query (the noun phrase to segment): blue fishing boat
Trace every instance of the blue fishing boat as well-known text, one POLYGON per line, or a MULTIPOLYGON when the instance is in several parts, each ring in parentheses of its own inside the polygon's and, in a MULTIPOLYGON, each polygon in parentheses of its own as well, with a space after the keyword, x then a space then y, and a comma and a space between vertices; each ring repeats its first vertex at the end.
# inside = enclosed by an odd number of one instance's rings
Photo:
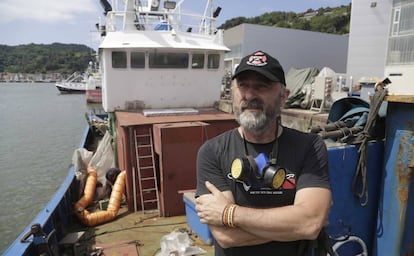
MULTIPOLYGON (((194 191, 196 184, 195 165, 197 150, 207 140, 238 125, 231 114, 216 108, 223 85, 225 53, 230 50, 223 44, 223 31, 216 29, 214 23, 222 8, 214 8, 211 0, 207 0, 204 13, 199 15, 185 13, 184 1, 135 1, 129 0, 111 5, 107 0, 101 0, 106 16, 105 23, 98 26, 102 39, 99 49, 99 60, 101 72, 102 112, 92 109, 87 118, 88 124, 67 176, 53 197, 6 250, 4 256, 30 255, 213 255, 212 237, 206 225, 201 224, 194 209, 194 191)), ((333 203, 326 230, 336 255, 414 255, 414 229, 412 220, 414 216, 413 175, 414 162, 413 157, 414 90, 410 78, 410 68, 405 65, 399 70, 394 65, 384 68, 386 77, 375 82, 367 100, 352 96, 333 102, 329 112, 322 111, 321 105, 315 110, 283 109, 282 114, 283 125, 294 124, 321 135, 326 139, 332 185, 333 203)), ((353 14, 358 20, 360 12, 371 12, 373 16, 364 16, 364 22, 376 24, 377 8, 384 8, 379 2, 353 1, 353 14)), ((412 10, 412 1, 387 5, 394 18, 402 19, 401 10, 412 10)), ((396 29, 391 40, 398 40, 396 29)))

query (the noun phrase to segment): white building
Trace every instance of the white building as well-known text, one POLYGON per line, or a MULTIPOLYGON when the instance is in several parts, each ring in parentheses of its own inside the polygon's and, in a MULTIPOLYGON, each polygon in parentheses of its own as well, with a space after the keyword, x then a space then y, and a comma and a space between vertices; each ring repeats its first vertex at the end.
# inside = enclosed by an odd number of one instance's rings
POLYGON ((232 50, 225 55, 226 69, 231 70, 239 63, 241 58, 257 50, 262 50, 278 59, 284 68, 286 74, 292 68, 303 68, 314 67, 321 69, 324 67, 328 67, 339 73, 346 73, 348 41, 348 35, 339 35, 324 33, 259 25, 249 24, 242 24, 224 31, 224 44, 232 50))
POLYGON ((352 76, 354 83, 363 77, 379 77, 377 78, 389 77, 392 83, 388 87, 390 94, 409 95, 414 95, 414 0, 380 0, 376 1, 368 0, 352 0, 349 42, 347 72, 348 76, 352 76))

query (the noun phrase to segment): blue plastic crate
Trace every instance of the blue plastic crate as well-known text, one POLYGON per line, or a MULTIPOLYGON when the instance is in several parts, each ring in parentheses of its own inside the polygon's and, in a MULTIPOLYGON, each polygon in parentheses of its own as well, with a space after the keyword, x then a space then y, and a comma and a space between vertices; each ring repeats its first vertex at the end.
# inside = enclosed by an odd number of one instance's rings
POLYGON ((212 245, 213 243, 213 238, 211 233, 208 227, 208 225, 201 223, 199 218, 195 209, 195 193, 191 192, 187 192, 183 194, 183 200, 185 204, 186 217, 188 225, 189 225, 193 232, 195 232, 203 242, 207 245, 212 245))

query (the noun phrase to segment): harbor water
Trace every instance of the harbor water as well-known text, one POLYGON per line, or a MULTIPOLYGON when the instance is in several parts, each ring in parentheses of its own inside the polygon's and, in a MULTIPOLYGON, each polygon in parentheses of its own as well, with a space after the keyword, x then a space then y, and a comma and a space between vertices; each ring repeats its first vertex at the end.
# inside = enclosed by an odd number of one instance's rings
POLYGON ((40 211, 56 191, 66 176, 69 168, 74 150, 78 148, 87 123, 85 116, 87 106, 84 94, 60 94, 53 83, 0 83, 0 121, 1 125, 0 140, 0 240, 0 254, 9 246, 40 211))

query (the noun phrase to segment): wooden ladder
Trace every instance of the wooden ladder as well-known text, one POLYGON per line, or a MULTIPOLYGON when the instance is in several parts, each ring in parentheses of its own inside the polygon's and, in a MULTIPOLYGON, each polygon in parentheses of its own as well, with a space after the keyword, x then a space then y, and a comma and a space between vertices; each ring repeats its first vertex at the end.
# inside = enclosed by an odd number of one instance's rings
POLYGON ((136 157, 139 187, 140 198, 141 202, 141 208, 144 213, 152 213, 156 212, 160 213, 159 208, 160 210, 159 194, 158 190, 157 177, 154 158, 154 149, 152 137, 152 129, 150 128, 146 131, 142 129, 140 130, 144 133, 138 133, 136 128, 134 131, 136 157))

